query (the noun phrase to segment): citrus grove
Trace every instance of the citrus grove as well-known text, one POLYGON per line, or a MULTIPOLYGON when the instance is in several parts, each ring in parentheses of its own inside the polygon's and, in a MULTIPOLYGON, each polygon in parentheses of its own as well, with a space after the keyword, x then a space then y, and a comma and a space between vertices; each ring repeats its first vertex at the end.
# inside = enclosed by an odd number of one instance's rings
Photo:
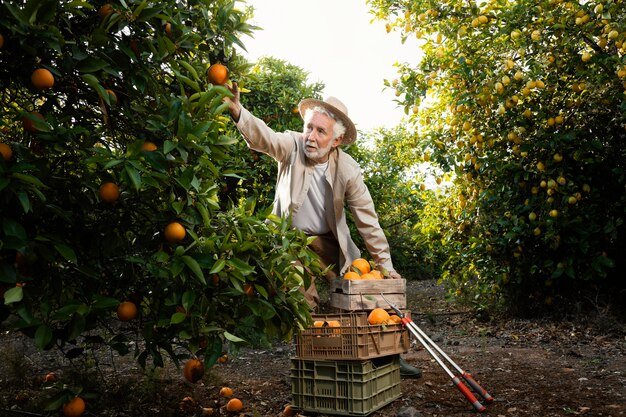
POLYGON ((411 237, 440 264, 432 270, 439 271, 453 294, 471 300, 479 309, 500 304, 519 312, 536 312, 558 307, 575 308, 593 297, 616 302, 622 297, 625 242, 626 178, 626 111, 626 9, 622 1, 573 2, 560 0, 467 2, 418 0, 404 1, 369 0, 369 5, 390 31, 399 31, 403 37, 417 37, 424 45, 419 63, 398 64, 399 78, 386 81, 387 86, 394 89, 415 131, 398 142, 420 163, 436 168, 436 185, 420 192, 423 196, 411 237))
MULTIPOLYGON (((255 192, 228 190, 244 178, 241 171, 253 162, 249 150, 240 147, 222 98, 231 93, 221 84, 246 72, 250 66, 235 53, 235 45, 243 47, 242 36, 251 34, 250 11, 237 9, 234 1, 125 1, 56 2, 32 1, 3 2, 0 7, 0 286, 2 320, 12 313, 10 325, 31 337, 39 349, 59 349, 67 359, 76 359, 104 344, 121 355, 132 353, 141 365, 163 366, 165 354, 177 364, 191 357, 207 368, 241 345, 266 345, 274 338, 290 339, 294 329, 309 322, 309 311, 298 288, 320 270, 303 234, 291 229, 286 221, 271 216, 267 206, 258 206, 255 192)), ((82 405, 76 398, 94 398, 79 382, 59 379, 46 408, 81 411, 82 405)), ((185 372, 194 381, 199 375, 198 367, 185 372)), ((291 89, 309 88, 293 82, 291 89)), ((240 409, 235 401, 229 408, 240 409)))

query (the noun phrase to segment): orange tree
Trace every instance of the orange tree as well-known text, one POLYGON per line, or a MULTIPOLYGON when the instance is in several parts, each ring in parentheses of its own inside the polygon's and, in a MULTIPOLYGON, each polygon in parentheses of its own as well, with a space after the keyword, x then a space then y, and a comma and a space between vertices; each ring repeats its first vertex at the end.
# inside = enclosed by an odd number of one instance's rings
POLYGON ((449 259, 443 276, 458 294, 467 294, 482 307, 504 299, 509 307, 529 311, 599 289, 618 288, 625 247, 624 218, 626 204, 625 151, 626 26, 623 1, 566 2, 561 0, 472 2, 417 0, 372 0, 368 2, 379 19, 387 20, 387 30, 400 30, 404 36, 416 36, 423 41, 423 54, 418 65, 400 65, 398 83, 393 86, 419 134, 414 144, 451 175, 450 192, 439 203, 439 215, 432 218, 443 231, 449 259))
POLYGON ((226 340, 234 347, 242 343, 267 344, 275 337, 290 337, 294 327, 309 320, 309 310, 297 288, 310 277, 303 267, 293 267, 296 260, 315 274, 319 265, 306 247, 306 237, 290 229, 286 223, 257 208, 253 198, 234 203, 220 197, 232 161, 239 157, 223 98, 229 93, 225 87, 208 84, 205 71, 217 61, 228 66, 235 77, 248 65, 236 57, 232 48, 255 29, 246 23, 250 13, 234 9, 234 1, 171 1, 67 2, 32 0, 0 4, 0 31, 3 41, 0 51, 0 141, 5 151, 0 161, 0 269, 4 314, 14 313, 13 325, 32 337, 42 350, 56 346, 72 357, 104 342, 123 354, 130 350, 129 335, 139 340, 134 353, 141 364, 163 365, 163 354, 201 356, 208 367, 221 355, 226 340), (120 315, 123 326, 111 326, 118 304, 129 300, 138 307, 136 319, 132 308, 120 315), (30 79, 37 68, 41 79, 30 79), (83 337, 98 328, 98 336, 83 337))

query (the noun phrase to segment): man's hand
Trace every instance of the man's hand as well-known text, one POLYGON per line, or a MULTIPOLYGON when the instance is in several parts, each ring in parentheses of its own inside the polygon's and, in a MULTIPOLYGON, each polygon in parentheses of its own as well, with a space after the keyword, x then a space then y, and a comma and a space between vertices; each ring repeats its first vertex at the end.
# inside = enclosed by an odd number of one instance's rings
POLYGON ((239 121, 241 111, 240 96, 240 92, 237 83, 233 81, 232 86, 225 84, 225 85, 233 95, 232 98, 226 96, 223 101, 229 104, 229 110, 231 117, 235 122, 239 121))
POLYGON ((402 278, 400 274, 399 273, 395 271, 391 271, 389 274, 389 278, 392 279, 400 279, 402 278))

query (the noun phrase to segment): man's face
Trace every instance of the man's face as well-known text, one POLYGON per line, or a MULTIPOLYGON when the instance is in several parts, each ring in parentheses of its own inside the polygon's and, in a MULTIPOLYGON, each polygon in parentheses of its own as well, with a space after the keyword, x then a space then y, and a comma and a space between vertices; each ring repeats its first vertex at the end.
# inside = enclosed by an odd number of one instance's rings
POLYGON ((305 143, 305 155, 310 159, 318 163, 322 163, 328 160, 330 151, 341 143, 341 136, 333 140, 333 129, 336 122, 330 117, 321 113, 315 112, 309 121, 304 127, 303 135, 303 139, 305 143))

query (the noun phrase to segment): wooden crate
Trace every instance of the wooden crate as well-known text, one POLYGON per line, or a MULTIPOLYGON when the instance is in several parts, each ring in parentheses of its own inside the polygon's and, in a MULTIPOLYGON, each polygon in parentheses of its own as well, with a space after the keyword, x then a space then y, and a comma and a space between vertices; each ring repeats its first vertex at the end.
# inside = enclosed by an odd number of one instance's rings
MULTIPOLYGON (((319 322, 329 322, 333 321, 338 325, 333 327, 308 327, 299 332, 296 336, 296 353, 298 358, 310 359, 363 360, 407 352, 410 346, 410 342, 408 332, 402 324, 369 325, 367 318, 369 314, 365 311, 347 312, 334 314, 312 315, 313 320, 319 322)), ((408 312, 403 311, 404 316, 409 316, 408 312)))
POLYGON ((331 307, 341 310, 351 311, 366 310, 370 310, 377 307, 388 309, 390 305, 380 296, 382 292, 385 297, 398 308, 402 309, 406 309, 406 279, 360 280, 346 280, 342 278, 337 278, 331 282, 330 289, 330 303, 331 307))

